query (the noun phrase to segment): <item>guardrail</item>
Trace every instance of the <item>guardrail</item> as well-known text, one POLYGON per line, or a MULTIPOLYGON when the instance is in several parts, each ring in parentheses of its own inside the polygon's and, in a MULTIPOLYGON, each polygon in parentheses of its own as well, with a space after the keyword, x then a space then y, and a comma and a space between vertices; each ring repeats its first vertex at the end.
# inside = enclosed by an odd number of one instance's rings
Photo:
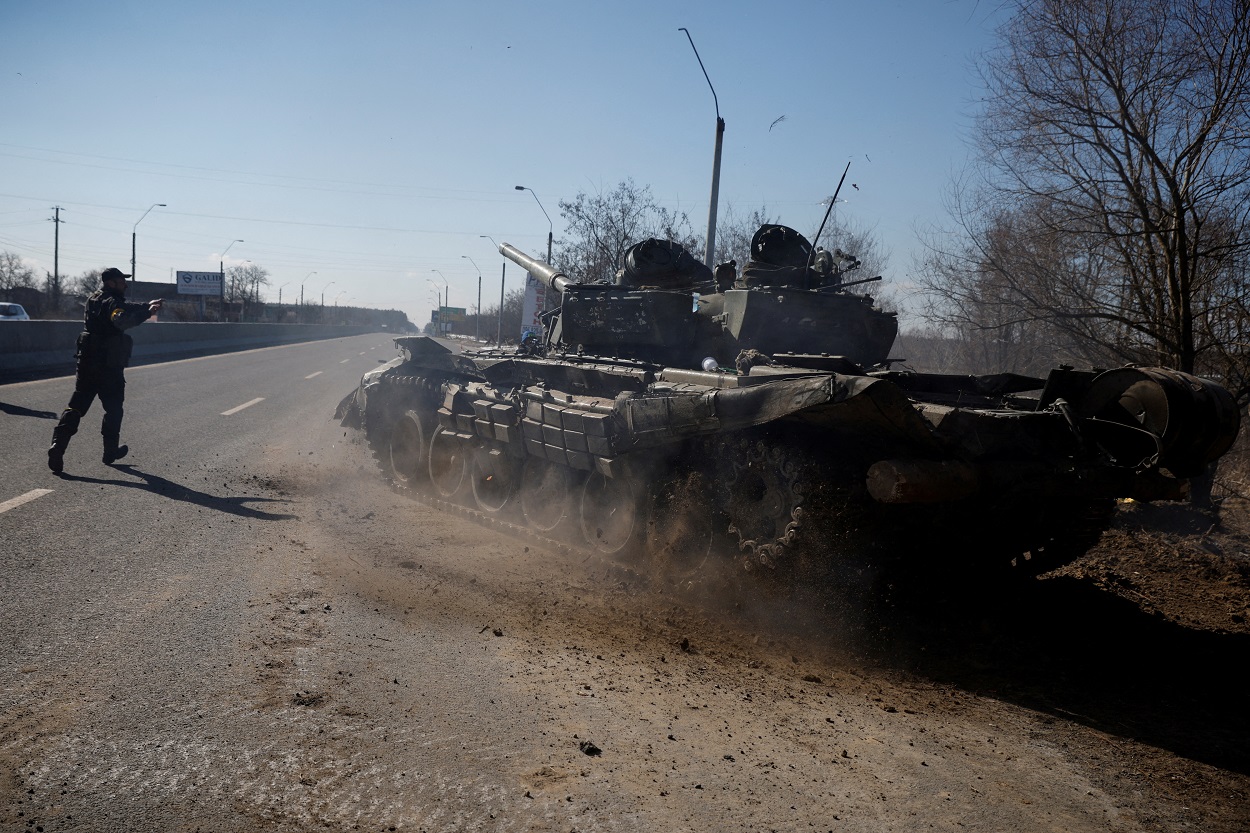
MULTIPOLYGON (((128 331, 134 340, 132 364, 253 348, 387 331, 376 326, 239 323, 179 323, 147 322, 128 331)), ((72 372, 77 338, 84 328, 80 321, 0 321, 0 376, 64 369, 72 372)))

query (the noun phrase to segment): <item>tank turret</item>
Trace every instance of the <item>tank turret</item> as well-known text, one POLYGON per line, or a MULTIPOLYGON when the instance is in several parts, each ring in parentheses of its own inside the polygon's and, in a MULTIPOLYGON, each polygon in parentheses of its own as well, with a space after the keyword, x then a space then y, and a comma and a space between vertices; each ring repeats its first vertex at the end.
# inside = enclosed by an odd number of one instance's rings
POLYGON ((712 359, 716 366, 734 367, 741 353, 748 350, 766 354, 839 356, 866 368, 884 363, 897 333, 897 317, 877 307, 870 296, 848 292, 836 259, 787 227, 773 225, 762 228, 752 240, 752 257, 739 277, 731 281, 705 266, 676 242, 648 239, 629 248, 614 282, 577 283, 553 266, 536 259, 505 243, 498 251, 561 295, 558 313, 549 317, 545 343, 549 349, 563 348, 586 354, 628 358, 694 369, 712 359))

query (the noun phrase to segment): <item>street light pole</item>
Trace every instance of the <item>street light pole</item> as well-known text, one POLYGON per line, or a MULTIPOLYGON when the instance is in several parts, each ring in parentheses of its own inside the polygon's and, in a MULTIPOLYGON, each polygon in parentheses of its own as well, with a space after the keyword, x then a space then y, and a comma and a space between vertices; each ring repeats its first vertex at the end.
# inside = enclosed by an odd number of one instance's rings
POLYGON ((304 304, 304 288, 307 281, 310 277, 317 274, 316 270, 307 274, 305 278, 302 282, 300 290, 300 306, 302 307, 304 304))
POLYGON ((325 291, 329 286, 334 284, 336 282, 332 280, 326 284, 321 292, 321 300, 322 314, 324 317, 324 297, 325 291))
POLYGON ((219 321, 224 322, 226 318, 225 307, 225 288, 224 265, 224 258, 226 254, 233 245, 238 242, 246 242, 240 239, 234 239, 223 251, 219 263, 220 288, 219 299, 219 321))
POLYGON ((715 237, 722 147, 725 122, 720 116, 717 96, 688 30, 679 26, 679 30, 685 32, 713 95, 716 112, 716 132, 714 148, 714 160, 709 209, 707 239, 705 251, 705 265, 709 268, 714 268, 715 237))
POLYGON ((436 285, 428 279, 426 280, 432 287, 428 292, 427 298, 433 301, 434 305, 432 312, 432 322, 434 325, 436 334, 441 334, 442 324, 441 310, 442 302, 441 294, 437 290, 436 285))
POLYGON ((288 282, 279 287, 278 306, 281 307, 282 301, 282 291, 285 286, 290 284, 292 282, 288 281, 288 282))
POLYGON ((475 341, 480 341, 481 296, 482 280, 482 273, 472 258, 463 254, 461 258, 468 259, 478 273, 478 285, 477 308, 475 316, 475 341))
POLYGON ((537 202, 544 215, 548 219, 549 225, 549 233, 547 241, 547 263, 551 264, 552 252, 553 228, 551 220, 545 209, 533 189, 521 185, 517 185, 514 190, 523 191, 529 191, 537 202))
MULTIPOLYGON (((501 275, 500 300, 497 317, 497 333, 496 342, 497 346, 502 347, 502 317, 504 304, 506 266, 506 259, 501 265, 501 275)), ((479 235, 479 237, 490 240, 498 251, 498 243, 489 235, 479 235)))
POLYGON ((166 204, 153 204, 140 218, 134 225, 132 229, 132 239, 131 278, 134 279, 136 271, 136 248, 137 226, 147 215, 152 210, 156 207, 166 207, 166 204))
MULTIPOLYGON (((435 269, 430 270, 437 273, 444 283, 445 295, 445 299, 443 305, 444 311, 450 307, 449 292, 449 282, 441 272, 440 270, 435 269)), ((445 327, 445 332, 449 331, 449 327, 445 327)), ((442 322, 442 315, 440 315, 440 325, 442 322)))

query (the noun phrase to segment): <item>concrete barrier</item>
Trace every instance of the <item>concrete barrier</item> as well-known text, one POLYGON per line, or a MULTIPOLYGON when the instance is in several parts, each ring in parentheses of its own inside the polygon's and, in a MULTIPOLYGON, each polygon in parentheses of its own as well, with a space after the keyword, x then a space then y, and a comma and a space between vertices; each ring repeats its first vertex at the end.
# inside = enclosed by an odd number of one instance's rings
MULTIPOLYGON (((374 326, 350 326, 246 323, 179 323, 147 322, 127 332, 135 339, 131 365, 198 355, 230 352, 244 349, 388 331, 374 326)), ((21 322, 0 322, 0 379, 12 375, 61 370, 72 372, 77 338, 84 328, 79 321, 25 321, 21 322)))

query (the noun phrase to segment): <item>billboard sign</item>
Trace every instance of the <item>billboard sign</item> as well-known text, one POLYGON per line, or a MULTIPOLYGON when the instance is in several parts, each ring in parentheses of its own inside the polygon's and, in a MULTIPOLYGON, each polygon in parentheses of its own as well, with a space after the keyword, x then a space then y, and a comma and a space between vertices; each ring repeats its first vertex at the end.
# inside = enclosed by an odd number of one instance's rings
POLYGON ((523 341, 528 335, 534 335, 541 338, 542 332, 541 314, 545 310, 547 285, 527 272, 526 287, 523 305, 521 336, 523 341))
POLYGON ((464 322, 466 318, 466 308, 457 308, 442 306, 440 309, 440 320, 445 323, 456 322, 464 322))
POLYGON ((178 294, 191 295, 203 295, 220 296, 222 292, 222 282, 220 272, 204 272, 176 271, 178 294))

